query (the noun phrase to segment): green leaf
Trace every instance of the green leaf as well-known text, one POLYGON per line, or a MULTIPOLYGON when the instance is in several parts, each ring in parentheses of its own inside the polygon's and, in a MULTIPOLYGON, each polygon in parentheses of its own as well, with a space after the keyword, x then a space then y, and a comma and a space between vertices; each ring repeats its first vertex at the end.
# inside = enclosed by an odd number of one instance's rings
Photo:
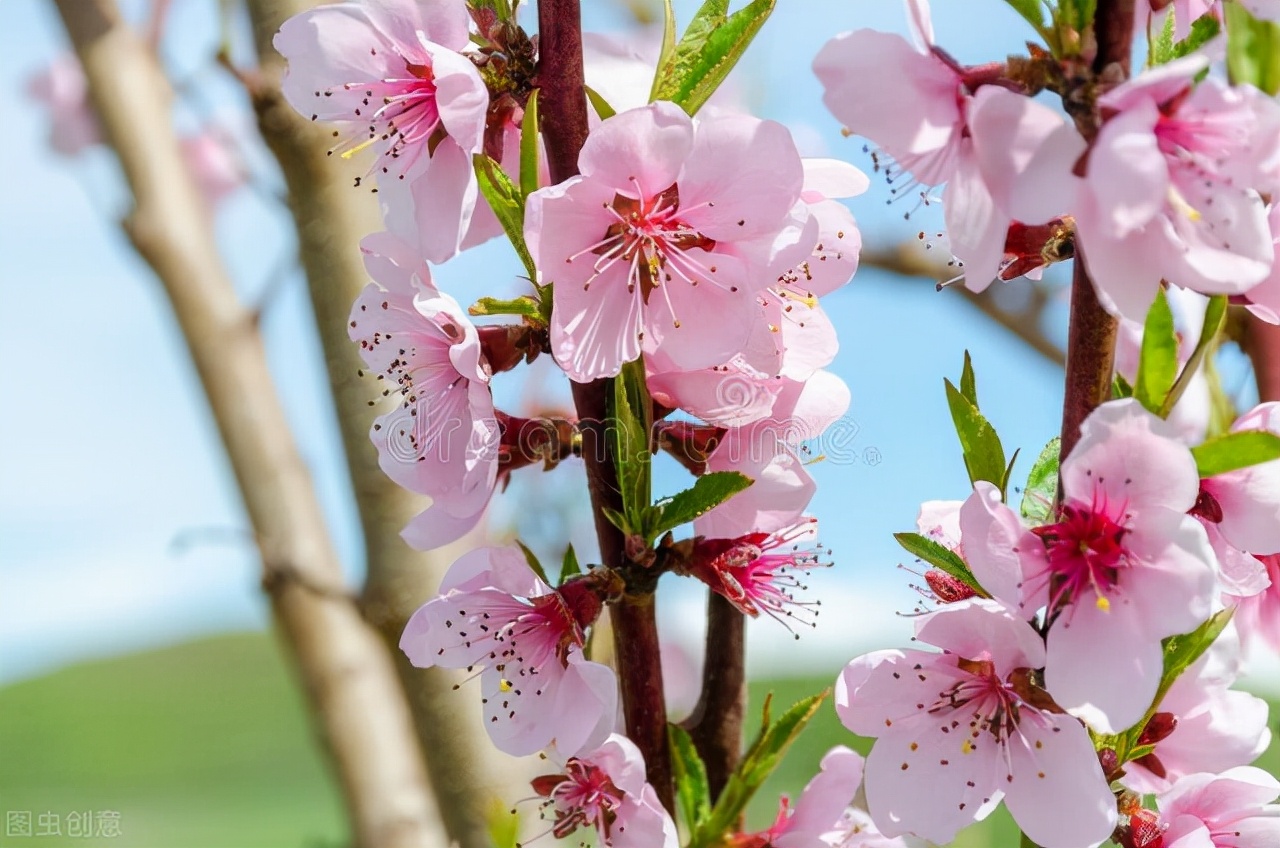
POLYGON ((1006 0, 1011 7, 1039 33, 1042 33, 1044 24, 1042 0, 1006 0))
POLYGON ((650 539, 656 538, 668 531, 694 520, 753 484, 754 480, 739 472, 710 472, 698 477, 693 486, 657 505, 658 515, 655 523, 649 530, 650 539))
POLYGON ((1227 626, 1234 612, 1234 608, 1230 607, 1217 612, 1191 632, 1166 638, 1162 641, 1163 653, 1163 667, 1160 685, 1154 698, 1144 717, 1122 735, 1122 744, 1113 746, 1123 763, 1140 756, 1138 742, 1142 731, 1155 713, 1174 682, 1204 654, 1227 626))
POLYGON ((522 201, 539 188, 539 120, 538 101, 539 89, 534 88, 528 97, 521 126, 520 155, 520 185, 522 201))
POLYGON ((1010 459, 999 484, 1000 491, 1007 494, 1013 468, 1020 453, 1020 448, 1015 450, 1014 454, 1010 459))
POLYGON ((1113 376, 1112 389, 1112 399, 1118 399, 1129 398, 1133 396, 1133 387, 1121 374, 1117 373, 1113 376))
POLYGON ((1150 47, 1148 64, 1153 67, 1167 63, 1173 58, 1175 23, 1175 10, 1171 7, 1167 13, 1161 30, 1152 41, 1150 47))
POLYGON ((544 569, 534 552, 521 541, 517 539, 516 543, 522 552, 527 562, 538 578, 548 585, 551 585, 544 569))
POLYGON ((643 531, 651 504, 651 457, 649 441, 651 406, 645 382, 644 365, 642 359, 624 364, 619 375, 611 380, 608 409, 608 428, 616 464, 624 514, 633 533, 643 531))
POLYGON ((1280 92, 1280 24, 1256 19, 1240 2, 1234 1, 1225 3, 1227 33, 1228 37, 1227 62, 1229 77, 1233 83, 1250 83, 1273 97, 1280 92))
POLYGON ((695 15, 684 35, 669 56, 658 67, 651 95, 651 100, 671 100, 692 116, 707 101, 737 63, 776 5, 776 0, 754 0, 727 17, 728 0, 707 0, 695 15))
POLYGON ((672 0, 663 0, 664 11, 663 35, 660 51, 656 65, 658 71, 652 84, 649 98, 650 102, 659 99, 657 95, 659 82, 662 77, 661 71, 671 60, 677 45, 676 37, 677 33, 675 15, 672 0))
POLYGON ((493 159, 482 153, 474 156, 474 165, 480 190, 494 212, 527 271, 530 279, 537 280, 537 271, 525 242, 523 233, 524 203, 520 189, 493 159))
POLYGON ((1173 318, 1164 289, 1160 288, 1146 318, 1141 346, 1138 371, 1134 385, 1134 396, 1147 410, 1159 415, 1166 397, 1173 386, 1178 371, 1178 343, 1173 318))
POLYGON ((677 724, 668 724, 668 733, 678 805, 688 832, 692 834, 709 817, 711 810, 710 790, 705 766, 698 754, 688 733, 677 724))
POLYGON ((600 94, 590 87, 584 85, 584 90, 594 110, 602 121, 612 117, 616 114, 616 111, 600 94))
POLYGON ((709 817, 693 833, 689 848, 702 848, 718 844, 730 830, 734 829, 747 804, 763 782, 772 774, 784 754, 815 714, 831 690, 827 690, 814 696, 801 700, 763 731, 752 744, 735 770, 730 776, 723 791, 717 799, 709 817))
POLYGON ((1195 348, 1166 397, 1159 412, 1162 417, 1167 417, 1183 394, 1208 354, 1213 350, 1219 334, 1226 323, 1228 299, 1226 295, 1213 295, 1207 305, 1201 332, 1195 348))
POLYGON ((994 429, 973 403, 948 380, 944 380, 948 403, 960 442, 967 471, 972 482, 986 480, 1000 487, 1006 468, 1005 455, 999 438, 994 429))
POLYGON ((990 597, 979 584, 967 565, 957 554, 940 544, 918 533, 902 532, 893 536, 904 549, 921 560, 963 582, 983 597, 990 597))
POLYGON ((482 297, 468 309, 469 314, 475 316, 508 315, 515 315, 534 318, 541 318, 541 305, 537 299, 529 296, 521 296, 514 299, 506 300, 489 297, 482 297))
POLYGON ((490 803, 486 820, 489 845, 493 848, 519 848, 520 817, 513 813, 511 806, 494 797, 490 803))
POLYGON ((625 534, 632 535, 637 532, 637 528, 633 527, 631 523, 627 517, 621 513, 609 507, 601 507, 602 514, 606 517, 607 520, 625 534))
POLYGON ((970 353, 967 349, 964 353, 964 361, 960 384, 960 393, 972 404, 975 409, 979 408, 976 386, 976 379, 972 364, 970 353))
POLYGON ((561 569, 559 577, 559 585, 563 585, 570 577, 576 576, 582 573, 582 569, 576 554, 574 547, 571 543, 567 548, 563 557, 561 569))
POLYGON ((1192 23, 1191 30, 1187 37, 1176 43, 1173 48, 1172 55, 1173 59, 1181 58, 1194 52, 1221 32, 1221 24, 1215 15, 1203 15, 1192 23))
POLYGON ((1280 459, 1280 436, 1267 431, 1242 431, 1229 433, 1210 439, 1191 449, 1196 462, 1197 470, 1202 479, 1274 460, 1280 459))
POLYGON ((1041 452, 1030 471, 1019 510, 1023 518, 1033 525, 1041 525, 1050 522, 1053 507, 1057 494, 1061 441, 1059 437, 1054 437, 1041 452))

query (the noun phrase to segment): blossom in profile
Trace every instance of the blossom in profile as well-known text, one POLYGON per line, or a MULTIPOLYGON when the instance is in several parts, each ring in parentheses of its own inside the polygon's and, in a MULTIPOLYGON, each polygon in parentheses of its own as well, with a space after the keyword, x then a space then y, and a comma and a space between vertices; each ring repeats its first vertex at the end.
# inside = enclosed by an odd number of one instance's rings
POLYGON ((612 730, 617 710, 617 683, 612 669, 584 658, 585 629, 596 620, 604 602, 592 574, 552 589, 533 572, 521 551, 512 547, 479 548, 464 555, 448 569, 437 596, 414 613, 401 636, 400 647, 416 667, 479 668, 486 729, 497 748, 518 757, 534 753, 553 743, 565 757, 601 745, 612 730))
POLYGON ((360 346, 362 357, 386 395, 399 399, 397 407, 377 417, 369 434, 378 451, 380 468, 399 485, 434 499, 428 509, 414 518, 401 534, 411 546, 424 550, 440 547, 461 537, 478 523, 494 491, 498 473, 501 433, 489 385, 491 375, 477 331, 458 302, 433 287, 427 266, 404 256, 404 245, 386 236, 365 243, 367 251, 384 250, 391 256, 366 255, 366 267, 382 276, 366 287, 352 308, 348 333, 360 346))
POLYGON ((567 838, 581 828, 594 829, 599 846, 606 848, 676 848, 678 840, 674 822, 661 804, 653 787, 646 782, 643 756, 634 743, 624 736, 615 733, 610 735, 599 748, 562 759, 556 745, 551 758, 562 768, 559 773, 542 775, 531 781, 535 792, 546 800, 542 804, 542 816, 552 820, 551 834, 558 839, 567 838))
POLYGON ((854 733, 877 739, 866 761, 866 798, 872 820, 885 836, 913 835, 942 845, 950 842, 961 828, 988 815, 1002 799, 1026 836, 1044 848, 1077 848, 1101 844, 1110 836, 1118 818, 1115 801, 1085 726, 1063 712, 1036 682, 1034 670, 1045 666, 1044 642, 1033 627, 1012 611, 995 602, 970 600, 948 605, 917 620, 916 640, 940 648, 943 652, 884 650, 857 657, 845 668, 836 683, 836 710, 845 726, 854 733))

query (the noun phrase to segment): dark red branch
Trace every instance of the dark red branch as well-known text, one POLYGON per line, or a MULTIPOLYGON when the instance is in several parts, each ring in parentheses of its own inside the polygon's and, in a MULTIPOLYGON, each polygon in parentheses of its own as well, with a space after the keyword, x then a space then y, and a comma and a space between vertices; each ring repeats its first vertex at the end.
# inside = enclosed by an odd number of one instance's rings
POLYGON ((720 594, 710 591, 708 603, 708 622, 701 694, 695 709, 685 723, 697 750, 706 765, 711 798, 718 798, 741 756, 742 732, 746 709, 745 644, 745 616, 720 594))
MULTIPOLYGON (((1101 307, 1082 256, 1087 248, 1077 245, 1071 300, 1062 427, 1061 457, 1065 459, 1079 439, 1079 426, 1092 411, 1110 398, 1117 325, 1117 320, 1101 307)), ((1129 76, 1136 0, 1098 0, 1094 21, 1097 49, 1093 65, 1094 74, 1106 74, 1107 84, 1118 83, 1129 76)), ((1092 141, 1101 123, 1095 110, 1089 121, 1077 122, 1085 136, 1092 141)))
POLYGON ((1247 343, 1247 352, 1252 360, 1260 402, 1280 401, 1280 327, 1269 324, 1253 316, 1249 316, 1247 343))
MULTIPOLYGON (((651 591, 626 595, 610 609, 627 734, 645 757, 648 778, 666 809, 674 812, 674 794, 666 727, 667 723, 653 595, 651 591)), ((559 183, 578 173, 578 155, 588 134, 587 106, 584 88, 581 24, 579 0, 539 0, 539 56, 537 72, 541 128, 552 183, 559 183)), ((608 379, 573 385, 573 395, 582 433, 582 449, 602 561, 608 568, 629 569, 623 535, 605 518, 604 508, 623 511, 616 471, 602 427, 607 418, 608 379)))

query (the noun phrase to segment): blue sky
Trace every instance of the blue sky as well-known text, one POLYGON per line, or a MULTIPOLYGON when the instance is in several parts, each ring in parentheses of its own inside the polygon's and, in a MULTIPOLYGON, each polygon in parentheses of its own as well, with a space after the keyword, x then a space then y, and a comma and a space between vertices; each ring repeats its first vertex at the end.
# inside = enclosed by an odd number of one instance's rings
MULTIPOLYGON (((23 95, 26 79, 65 48, 50 4, 24 0, 6 4, 6 25, 0 31, 0 108, 10 115, 0 148, 8 173, 0 202, 2 383, 9 411, 0 421, 0 681, 70 661, 223 629, 262 626, 265 618, 244 516, 190 363, 158 286, 124 240, 116 223, 125 206, 113 160, 101 149, 69 162, 48 151, 46 116, 23 95)), ((983 406, 1010 448, 1023 447, 1022 473, 1058 425, 1061 372, 972 309, 954 292, 937 293, 928 281, 893 278, 867 270, 825 302, 843 339, 834 369, 852 388, 856 463, 813 465, 820 491, 812 506, 837 565, 811 582, 834 619, 805 641, 814 660, 835 669, 834 655, 851 656, 850 642, 905 641, 909 627, 891 614, 912 607, 892 532, 911 528, 921 500, 963 497, 968 486, 944 402, 941 378, 958 374, 964 349, 973 352, 983 406)), ((746 98, 760 114, 790 124, 808 153, 837 156, 869 168, 861 140, 841 138, 838 123, 825 112, 808 63, 829 35, 861 26, 905 31, 901 4, 879 0, 782 2, 737 74, 746 98)), ((277 382, 353 579, 358 579, 360 549, 305 293, 297 273, 289 273, 266 315, 264 329, 277 382)), ((282 212, 246 190, 230 200, 217 215, 218 237, 246 299, 256 299, 291 243, 282 212)), ((998 0, 938 0, 934 20, 939 42, 965 62, 987 61, 1017 50, 1030 31, 998 0)), ((176 3, 165 47, 180 79, 201 71, 214 50, 214 1, 176 3)), ((439 269, 438 283, 463 299, 479 293, 474 279, 513 281, 519 269, 505 245, 494 242, 439 269)), ((850 203, 870 244, 897 242, 938 226, 925 216, 904 222, 901 206, 886 207, 884 185, 876 180, 870 193, 850 203)), ((204 102, 230 115, 245 108, 231 85, 200 83, 204 102)), ((588 27, 617 32, 627 19, 612 3, 587 2, 588 27)), ((791 640, 773 626, 753 635, 753 655, 785 657, 791 640)), ((677 590, 668 606, 677 629, 699 594, 677 590)), ((672 493, 684 483, 674 471, 658 474, 659 493, 672 493)), ((676 4, 687 21, 691 3, 676 4)))

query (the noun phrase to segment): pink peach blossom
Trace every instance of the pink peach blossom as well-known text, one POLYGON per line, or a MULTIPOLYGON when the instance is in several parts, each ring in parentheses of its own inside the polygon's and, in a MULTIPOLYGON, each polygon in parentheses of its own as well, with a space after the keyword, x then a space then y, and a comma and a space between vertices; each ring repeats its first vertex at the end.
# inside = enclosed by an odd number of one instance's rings
POLYGON ((615 733, 610 735, 598 748, 559 760, 559 744, 554 757, 563 773, 538 776, 532 782, 535 792, 548 799, 542 804, 542 815, 553 817, 552 835, 559 839, 567 838, 580 828, 593 828, 601 845, 610 848, 677 848, 678 840, 674 823, 661 804, 654 788, 645 781, 645 764, 640 750, 626 737, 615 733))
POLYGON ((477 331, 455 299, 433 288, 427 267, 403 255, 408 250, 396 240, 383 236, 365 244, 400 256, 367 258, 368 269, 386 275, 367 286, 352 308, 349 333, 360 345, 362 358, 389 393, 401 398, 399 406, 375 419, 371 432, 383 471, 404 488, 433 497, 431 506, 412 520, 402 533, 408 544, 423 550, 442 546, 459 538, 478 523, 493 493, 498 471, 500 431, 489 386, 490 368, 483 356, 477 331))
POLYGON ((409 199, 422 206, 409 206, 407 216, 419 222, 420 249, 427 260, 441 262, 458 252, 467 237, 479 194, 470 156, 482 150, 489 94, 472 61, 460 52, 469 44, 467 9, 462 0, 349 0, 308 10, 286 21, 273 43, 290 64, 282 88, 287 99, 301 114, 339 125, 340 140, 335 150, 348 157, 368 146, 376 157, 370 171, 385 186, 404 181, 409 199))
POLYGON ((1116 804, 1085 728, 1075 719, 1056 710, 1047 695, 1032 683, 1032 670, 1045 666, 1044 643, 1033 628, 1010 610, 992 601, 963 601, 918 619, 916 639, 942 649, 942 653, 891 650, 874 652, 853 660, 837 680, 836 709, 844 725, 854 733, 877 738, 866 762, 866 794, 870 816, 885 836, 911 834, 943 845, 963 827, 986 816, 1003 799, 1024 833, 1037 844, 1049 848, 1073 848, 1099 844, 1109 837, 1117 821, 1116 804))
POLYGON ((674 104, 661 102, 618 114, 593 129, 579 157, 582 175, 530 195, 525 220, 526 239, 545 282, 555 283, 551 343, 557 360, 573 380, 584 381, 617 374, 623 364, 640 356, 642 346, 662 352, 684 370, 723 364, 741 349, 757 319, 756 294, 781 272, 774 266, 781 246, 796 242, 802 230, 789 217, 802 189, 803 169, 788 132, 778 124, 738 115, 695 121, 674 104))
POLYGON ((1259 768, 1244 766, 1231 769, 1220 774, 1200 773, 1181 778, 1170 791, 1157 798, 1160 818, 1167 828, 1164 834, 1164 848, 1269 848, 1280 842, 1280 806, 1273 803, 1280 794, 1280 781, 1259 768))
POLYGON ((1280 653, 1280 554, 1257 556, 1257 560, 1265 569, 1268 585, 1261 591, 1248 596, 1226 595, 1223 600, 1235 606, 1233 621, 1243 640, 1250 646, 1260 643, 1269 647, 1273 652, 1280 653))
MULTIPOLYGON (((1201 481, 1202 505, 1207 498, 1213 502, 1206 510, 1199 510, 1198 514, 1211 513, 1211 517, 1226 540, 1240 550, 1255 554, 1280 553, 1280 458, 1215 476, 1201 481)), ((1240 417, 1231 427, 1231 432, 1262 431, 1280 435, 1280 403, 1270 402, 1261 404, 1240 417)))
POLYGON ((555 742, 558 752, 568 757, 601 744, 611 731, 617 711, 617 686, 612 669, 583 657, 584 631, 600 613, 601 599, 581 580, 566 583, 556 592, 535 575, 519 549, 506 547, 473 549, 454 563, 443 580, 439 595, 413 614, 400 640, 400 647, 416 667, 471 668, 480 666, 486 729, 495 745, 516 757, 531 754, 555 742))

